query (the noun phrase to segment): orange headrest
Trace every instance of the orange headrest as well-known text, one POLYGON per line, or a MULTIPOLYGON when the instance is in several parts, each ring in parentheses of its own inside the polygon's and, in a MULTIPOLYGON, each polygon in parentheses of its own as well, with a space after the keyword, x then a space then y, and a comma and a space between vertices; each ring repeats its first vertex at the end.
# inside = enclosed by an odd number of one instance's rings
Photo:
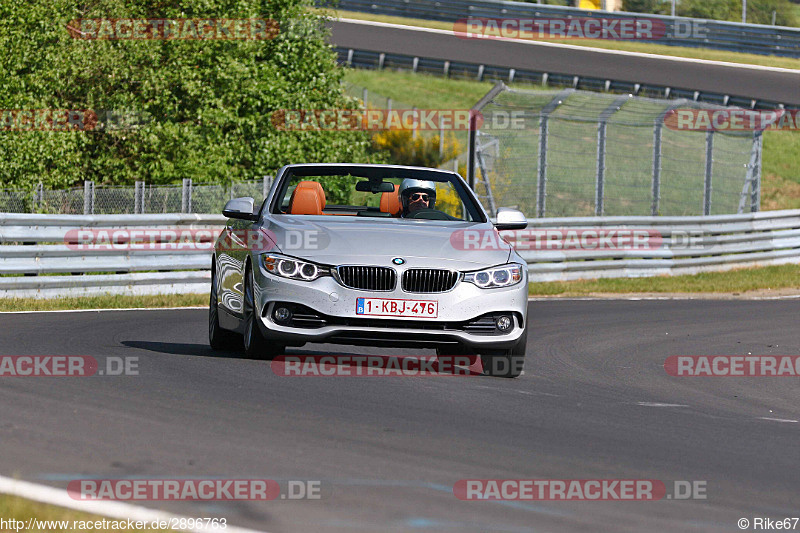
POLYGON ((318 193, 321 200, 321 206, 323 210, 326 205, 326 196, 324 190, 319 182, 307 180, 305 181, 301 181, 298 183, 296 188, 308 188, 315 189, 318 193))
POLYGON ((397 186, 393 184, 394 188, 394 192, 384 192, 381 194, 380 205, 380 211, 389 213, 393 215, 397 215, 402 210, 402 206, 398 194, 398 190, 397 186))
POLYGON ((308 215, 322 215, 322 200, 319 193, 316 188, 308 187, 298 187, 293 192, 290 199, 289 210, 291 214, 308 215))

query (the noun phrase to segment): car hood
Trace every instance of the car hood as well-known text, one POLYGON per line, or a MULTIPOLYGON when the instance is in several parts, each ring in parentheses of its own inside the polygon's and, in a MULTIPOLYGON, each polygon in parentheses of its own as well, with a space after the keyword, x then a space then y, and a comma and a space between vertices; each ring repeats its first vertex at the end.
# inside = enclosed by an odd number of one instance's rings
POLYGON ((263 228, 273 235, 280 251, 284 254, 330 265, 353 264, 390 265, 395 257, 404 259, 407 267, 427 267, 448 268, 454 270, 467 270, 507 263, 511 253, 511 246, 501 239, 491 223, 456 222, 450 221, 388 219, 369 219, 364 217, 284 215, 264 221, 263 228))

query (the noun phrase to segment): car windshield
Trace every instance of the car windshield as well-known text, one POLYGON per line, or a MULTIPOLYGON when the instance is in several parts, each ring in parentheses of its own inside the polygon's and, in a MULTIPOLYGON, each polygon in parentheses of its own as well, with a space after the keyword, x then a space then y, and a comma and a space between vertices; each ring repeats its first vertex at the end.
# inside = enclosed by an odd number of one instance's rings
POLYGON ((390 176, 371 175, 364 177, 365 172, 352 175, 346 172, 333 175, 323 171, 316 175, 306 170, 298 175, 290 172, 285 174, 277 194, 281 201, 273 201, 272 214, 317 215, 328 215, 426 220, 484 221, 484 217, 462 181, 453 174, 438 172, 422 173, 418 171, 403 175, 402 170, 394 170, 390 176))

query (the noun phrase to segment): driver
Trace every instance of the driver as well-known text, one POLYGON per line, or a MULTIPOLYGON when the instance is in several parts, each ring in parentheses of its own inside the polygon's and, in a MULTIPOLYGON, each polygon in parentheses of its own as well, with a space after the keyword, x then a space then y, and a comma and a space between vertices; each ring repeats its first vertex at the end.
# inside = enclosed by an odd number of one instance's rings
POLYGON ((398 194, 402 207, 401 218, 408 218, 421 209, 431 209, 435 207, 436 195, 436 191, 435 184, 431 181, 406 178, 401 183, 398 190, 398 194))

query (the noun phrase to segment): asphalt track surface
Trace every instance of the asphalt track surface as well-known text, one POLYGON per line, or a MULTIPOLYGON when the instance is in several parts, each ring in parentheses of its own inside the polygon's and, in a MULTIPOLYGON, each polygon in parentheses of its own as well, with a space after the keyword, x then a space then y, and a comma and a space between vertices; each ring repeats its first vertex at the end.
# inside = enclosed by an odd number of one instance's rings
POLYGON ((379 26, 352 22, 335 21, 329 24, 332 29, 331 42, 337 46, 366 50, 555 73, 602 78, 740 96, 800 106, 800 72, 791 72, 768 70, 752 70, 738 67, 671 60, 657 57, 641 57, 587 49, 555 47, 529 42, 522 43, 497 40, 462 39, 455 36, 408 28, 379 26))
MULTIPOLYGON (((267 362, 247 359, 236 353, 215 353, 207 346, 205 310, 119 311, 0 315, 0 349, 3 355, 138 356, 140 376, 119 377, 0 377, 0 474, 64 488, 70 479, 168 478, 207 477, 322 481, 322 500, 254 502, 152 502, 145 505, 191 516, 226 517, 231 524, 274 532, 412 531, 659 532, 736 531, 739 517, 796 517, 800 493, 798 423, 763 419, 800 420, 798 378, 681 378, 668 376, 662 366, 667 356, 691 354, 800 354, 797 301, 532 301, 526 373, 517 380, 482 377, 278 377, 267 362), (452 493, 454 482, 467 479, 646 479, 707 481, 706 500, 638 502, 588 501, 511 502, 459 501, 452 493)), ((289 353, 359 353, 408 354, 412 351, 309 345, 289 353)))

